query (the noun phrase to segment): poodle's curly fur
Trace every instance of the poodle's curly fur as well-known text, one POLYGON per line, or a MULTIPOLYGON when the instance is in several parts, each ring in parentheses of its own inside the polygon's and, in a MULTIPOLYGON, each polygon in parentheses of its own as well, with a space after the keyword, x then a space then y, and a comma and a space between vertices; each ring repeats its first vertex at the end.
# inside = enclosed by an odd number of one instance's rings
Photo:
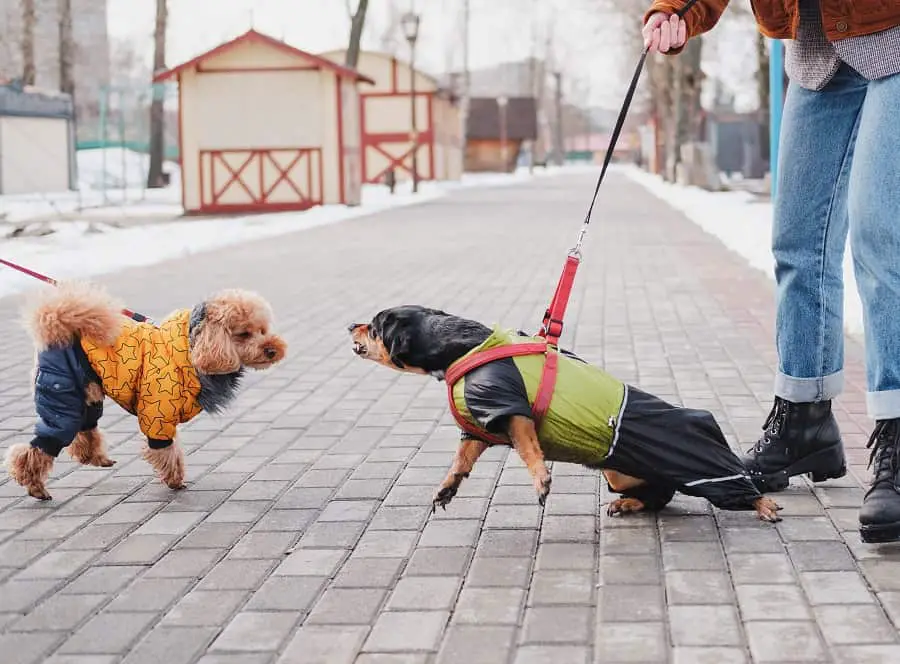
MULTIPOLYGON (((269 303, 258 294, 236 289, 220 291, 193 309, 190 322, 190 362, 200 379, 202 395, 198 396, 202 409, 216 411, 230 398, 244 368, 266 369, 283 359, 287 348, 283 338, 268 331, 273 317, 269 303)), ((36 359, 40 351, 56 347, 64 348, 85 339, 100 347, 111 347, 125 330, 126 319, 121 314, 122 306, 97 284, 68 282, 40 293, 31 299, 24 316, 24 322, 33 339, 36 359)), ((3 461, 11 477, 36 498, 49 501, 46 483, 53 466, 54 457, 32 445, 19 443, 9 447, 3 461)), ((185 460, 183 451, 172 435, 171 445, 161 448, 146 442, 141 456, 153 467, 161 481, 173 489, 184 488, 185 460)), ((103 436, 98 427, 78 433, 68 446, 69 455, 80 464, 107 467, 116 463, 108 456, 103 436)), ((85 385, 85 400, 88 405, 98 407, 106 397, 102 384, 93 380, 85 385)), ((38 368, 36 362, 32 377, 33 384, 38 368)))

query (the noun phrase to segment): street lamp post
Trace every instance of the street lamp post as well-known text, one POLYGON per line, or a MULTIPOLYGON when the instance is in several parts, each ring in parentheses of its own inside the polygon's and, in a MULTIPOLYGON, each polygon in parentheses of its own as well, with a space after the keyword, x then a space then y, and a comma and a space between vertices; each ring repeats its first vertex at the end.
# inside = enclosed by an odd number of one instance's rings
POLYGON ((508 99, 505 95, 501 95, 497 99, 499 114, 502 168, 505 173, 508 167, 507 158, 507 113, 508 99))
POLYGON ((401 23, 404 35, 410 46, 410 78, 411 118, 411 137, 412 151, 411 155, 412 181, 412 192, 417 194, 419 178, 417 157, 419 144, 419 139, 417 127, 416 80, 416 73, 415 62, 416 46, 421 16, 411 11, 404 14, 401 18, 401 23))

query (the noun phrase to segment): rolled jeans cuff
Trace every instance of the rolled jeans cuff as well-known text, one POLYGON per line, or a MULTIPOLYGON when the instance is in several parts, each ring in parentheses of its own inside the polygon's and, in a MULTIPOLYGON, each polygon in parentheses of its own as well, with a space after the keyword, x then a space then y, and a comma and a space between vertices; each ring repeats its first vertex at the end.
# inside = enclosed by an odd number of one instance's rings
POLYGON ((885 390, 887 391, 871 392, 867 393, 866 398, 868 415, 873 419, 878 420, 884 420, 900 418, 900 390, 885 390))
MULTIPOLYGON (((805 403, 827 401, 835 398, 843 391, 844 383, 844 374, 842 370, 823 377, 803 378, 795 378, 780 372, 776 373, 774 392, 776 396, 794 403, 805 403)), ((900 392, 896 398, 900 399, 900 392)))

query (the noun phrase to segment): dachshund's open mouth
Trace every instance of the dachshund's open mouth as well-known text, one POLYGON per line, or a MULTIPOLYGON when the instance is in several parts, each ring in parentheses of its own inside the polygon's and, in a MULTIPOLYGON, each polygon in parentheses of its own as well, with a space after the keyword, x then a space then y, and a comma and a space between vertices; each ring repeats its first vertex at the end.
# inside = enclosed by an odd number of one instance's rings
POLYGON ((355 342, 353 345, 353 352, 358 355, 362 356, 366 355, 367 351, 367 347, 359 342, 355 342))

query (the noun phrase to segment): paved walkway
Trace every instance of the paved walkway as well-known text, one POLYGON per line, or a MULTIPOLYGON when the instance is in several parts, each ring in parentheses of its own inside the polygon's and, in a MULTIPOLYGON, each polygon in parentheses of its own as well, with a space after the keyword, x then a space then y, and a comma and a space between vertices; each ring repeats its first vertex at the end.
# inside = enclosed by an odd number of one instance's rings
MULTIPOLYGON (((190 489, 176 494, 159 485, 140 458, 136 422, 110 406, 103 422, 118 463, 112 471, 57 464, 50 505, 23 498, 20 488, 0 479, 0 660, 4 664, 88 664, 137 663, 482 664, 828 662, 900 662, 900 553, 861 545, 854 528, 867 455, 859 347, 848 347, 849 391, 838 408, 854 476, 813 489, 801 480, 780 496, 786 519, 776 527, 758 523, 750 513, 718 513, 701 501, 681 498, 657 518, 609 519, 597 505, 607 497, 596 473, 558 463, 547 509, 537 507, 525 470, 515 455, 496 448, 485 456, 448 510, 429 517, 431 493, 448 468, 457 437, 445 407, 442 384, 398 373, 353 358, 344 328, 386 306, 413 301, 512 326, 535 329, 593 184, 584 174, 507 188, 461 191, 443 200, 262 242, 121 273, 105 280, 136 309, 161 314, 226 284, 256 288, 271 298, 292 350, 282 368, 252 377, 237 404, 221 418, 202 416, 181 431, 189 462, 190 489)), ((755 439, 769 404, 773 372, 771 283, 686 220, 619 175, 606 185, 571 308, 566 341, 587 358, 652 392, 715 411, 733 442, 755 439)), ((27 386, 31 350, 15 319, 18 300, 0 300, 0 448, 27 437, 33 416, 27 386)))

